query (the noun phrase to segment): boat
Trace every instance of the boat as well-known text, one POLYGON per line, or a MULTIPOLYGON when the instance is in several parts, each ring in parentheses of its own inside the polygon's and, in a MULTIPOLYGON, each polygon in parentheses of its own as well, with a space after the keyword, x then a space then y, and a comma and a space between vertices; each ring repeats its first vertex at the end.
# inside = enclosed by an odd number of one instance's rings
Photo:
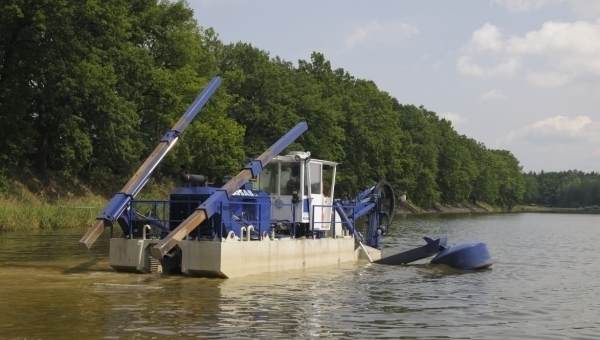
MULTIPOLYGON (((175 144, 185 129, 219 87, 221 80, 216 76, 208 84, 172 129, 166 133, 157 147, 120 192, 116 193, 78 244, 84 249, 89 249, 105 229, 110 229, 109 265, 117 271, 143 273, 158 272, 204 277, 233 278, 248 275, 333 265, 362 260, 373 262, 382 260, 381 245, 393 219, 395 207, 395 198, 392 186, 386 181, 379 181, 351 198, 335 199, 336 162, 313 158, 308 151, 283 152, 309 127, 301 121, 258 157, 252 160, 235 176, 225 176, 210 184, 205 176, 189 173, 183 168, 180 173, 181 185, 171 192, 168 200, 136 200, 135 198, 162 159, 175 144)), ((432 255, 446 244, 439 241, 428 244, 426 254, 432 255)), ((396 258, 381 264, 399 264, 409 258, 396 258)), ((416 250, 412 253, 423 255, 423 251, 416 250)))

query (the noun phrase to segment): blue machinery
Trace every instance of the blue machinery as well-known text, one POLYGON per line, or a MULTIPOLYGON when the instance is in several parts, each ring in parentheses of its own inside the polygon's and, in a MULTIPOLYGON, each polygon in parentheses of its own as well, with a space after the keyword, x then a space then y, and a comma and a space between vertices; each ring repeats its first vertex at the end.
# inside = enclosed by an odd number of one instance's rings
MULTIPOLYGON (((350 200, 333 200, 337 163, 311 159, 310 153, 300 152, 279 156, 291 143, 307 130, 307 123, 298 124, 258 157, 247 164, 236 177, 224 178, 222 187, 208 185, 205 176, 180 173, 184 185, 171 192, 169 201, 139 201, 133 200, 149 179, 153 171, 167 153, 175 144, 185 129, 221 84, 220 78, 215 77, 208 84, 172 129, 165 134, 156 148, 120 192, 116 193, 91 228, 79 242, 80 247, 88 250, 108 226, 113 234, 115 223, 121 227, 121 241, 131 243, 120 249, 131 253, 126 259, 139 257, 141 262, 146 248, 154 259, 159 260, 165 270, 176 272, 181 268, 182 254, 180 243, 185 240, 226 242, 232 240, 260 241, 264 240, 333 239, 352 237, 370 261, 368 248, 381 249, 381 239, 386 233, 393 218, 395 198, 391 184, 381 181, 350 200), (364 220, 364 228, 357 222, 364 220)), ((434 260, 462 269, 484 268, 492 264, 484 243, 460 246, 458 251, 448 251, 455 247, 446 248, 445 239, 428 240, 426 246, 375 261, 384 264, 408 263, 441 251, 434 260), (464 263, 464 253, 471 261, 470 268, 460 268, 459 264, 464 263)), ((127 266, 110 264, 118 270, 129 270, 127 266)), ((138 263, 134 268, 138 271, 147 265, 138 263)), ((111 240, 111 259, 114 247, 111 240)))
POLYGON ((101 234, 106 226, 112 226, 127 208, 129 204, 140 191, 149 179, 153 171, 168 152, 176 143, 183 132, 200 110, 207 102, 221 84, 221 78, 215 77, 208 84, 172 129, 165 134, 156 148, 153 152, 136 172, 125 186, 120 192, 115 194, 106 207, 104 211, 100 214, 92 227, 79 242, 80 247, 88 250, 101 234))

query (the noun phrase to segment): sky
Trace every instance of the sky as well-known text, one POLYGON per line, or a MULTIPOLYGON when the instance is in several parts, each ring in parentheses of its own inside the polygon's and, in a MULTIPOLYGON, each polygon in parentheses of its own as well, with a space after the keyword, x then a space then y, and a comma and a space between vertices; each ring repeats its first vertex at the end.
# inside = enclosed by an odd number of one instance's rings
POLYGON ((214 29, 224 43, 246 42, 297 65, 298 60, 309 60, 312 52, 322 52, 334 69, 342 68, 356 78, 372 80, 377 86, 403 104, 420 105, 451 121, 456 131, 485 144, 487 148, 509 150, 517 157, 525 172, 580 170, 585 172, 600 171, 600 0, 463 0, 457 1, 423 0, 399 1, 385 0, 187 0, 200 26, 214 29))

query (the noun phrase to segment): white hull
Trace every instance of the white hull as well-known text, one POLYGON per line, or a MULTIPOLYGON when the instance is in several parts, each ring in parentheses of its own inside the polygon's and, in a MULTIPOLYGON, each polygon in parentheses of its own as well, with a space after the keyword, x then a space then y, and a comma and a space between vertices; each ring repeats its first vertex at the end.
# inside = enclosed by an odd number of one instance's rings
MULTIPOLYGON (((191 276, 232 278, 256 274, 320 267, 355 261, 359 259, 367 259, 363 251, 355 246, 355 240, 351 237, 343 238, 295 239, 252 241, 243 241, 229 240, 225 242, 211 241, 192 241, 186 240, 179 243, 182 257, 181 267, 183 274, 191 276)), ((110 265, 118 271, 125 271, 145 273, 150 272, 150 249, 156 242, 149 240, 111 239, 110 265)), ((366 246, 372 259, 376 260, 381 258, 381 251, 366 246)))
POLYGON ((110 247, 109 262, 111 267, 118 271, 128 272, 151 273, 152 259, 150 256, 150 248, 158 243, 158 240, 145 239, 147 240, 138 239, 110 238, 110 247))

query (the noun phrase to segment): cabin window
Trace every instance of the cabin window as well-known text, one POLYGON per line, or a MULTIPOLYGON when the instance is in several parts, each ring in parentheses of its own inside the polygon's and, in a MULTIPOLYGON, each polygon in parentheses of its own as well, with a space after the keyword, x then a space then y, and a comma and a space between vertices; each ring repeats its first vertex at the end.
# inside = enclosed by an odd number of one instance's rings
POLYGON ((277 183, 279 171, 278 163, 274 162, 275 163, 270 163, 265 166, 263 170, 258 177, 258 189, 264 191, 270 195, 277 195, 277 183))
POLYGON ((323 185, 323 195, 327 197, 331 197, 332 196, 333 176, 333 171, 335 167, 330 165, 323 165, 322 179, 323 185))
POLYGON ((289 195, 298 194, 300 189, 300 167, 301 163, 289 163, 283 164, 282 162, 281 169, 281 178, 280 185, 281 195, 289 195))
MULTIPOLYGON (((321 194, 321 164, 317 163, 308 163, 306 167, 310 169, 310 176, 311 194, 321 194)), ((309 182, 308 175, 308 171, 305 171, 305 194, 308 194, 308 188, 307 186, 309 182)))

